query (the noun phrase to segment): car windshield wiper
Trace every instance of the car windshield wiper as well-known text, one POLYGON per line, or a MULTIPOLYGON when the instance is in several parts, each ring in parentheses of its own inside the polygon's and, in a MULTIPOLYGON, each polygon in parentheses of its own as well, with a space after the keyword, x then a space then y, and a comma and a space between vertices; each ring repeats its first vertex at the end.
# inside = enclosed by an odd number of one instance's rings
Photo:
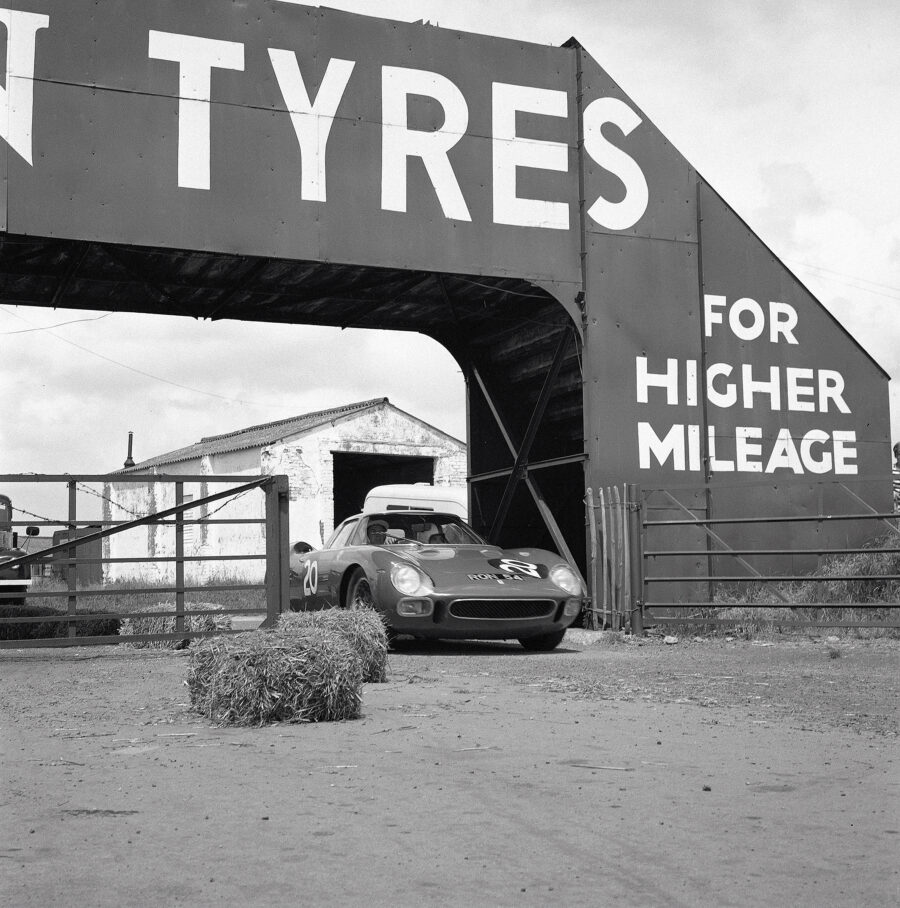
POLYGON ((383 544, 392 546, 403 545, 413 545, 421 547, 425 544, 413 538, 407 537, 395 537, 387 535, 383 544))

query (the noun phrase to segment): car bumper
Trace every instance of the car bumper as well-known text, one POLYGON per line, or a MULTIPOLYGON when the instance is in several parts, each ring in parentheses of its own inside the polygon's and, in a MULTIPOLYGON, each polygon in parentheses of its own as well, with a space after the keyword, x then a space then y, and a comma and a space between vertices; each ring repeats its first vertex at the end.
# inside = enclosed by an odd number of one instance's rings
POLYGON ((398 633, 421 637, 459 639, 519 639, 550 634, 564 630, 572 624, 581 612, 583 600, 579 598, 557 599, 524 598, 514 599, 497 599, 422 597, 401 599, 383 610, 388 624, 398 633), (417 609, 426 614, 408 614, 417 609))

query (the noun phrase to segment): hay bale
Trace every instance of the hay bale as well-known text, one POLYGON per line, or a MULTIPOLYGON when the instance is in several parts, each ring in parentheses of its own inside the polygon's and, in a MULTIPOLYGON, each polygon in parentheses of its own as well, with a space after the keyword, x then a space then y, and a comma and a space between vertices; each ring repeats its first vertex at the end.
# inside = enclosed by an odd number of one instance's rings
POLYGON ((204 638, 191 652, 187 683, 192 706, 210 720, 225 725, 257 726, 272 722, 292 723, 330 721, 359 718, 361 704, 362 671, 359 656, 344 637, 326 629, 309 627, 289 634, 259 631, 227 637, 204 638))
MULTIPOLYGON (((163 616, 142 616, 122 619, 119 634, 125 636, 152 634, 174 634, 176 629, 175 622, 175 614, 163 616)), ((213 632, 219 630, 231 630, 231 615, 216 614, 213 610, 218 609, 218 605, 202 603, 188 605, 188 609, 210 609, 210 614, 188 615, 184 617, 184 630, 190 632, 213 632)), ((180 638, 170 640, 150 641, 134 641, 126 644, 136 648, 181 649, 185 642, 180 638)), ((164 602, 150 608, 158 611, 168 607, 164 602)))
POLYGON ((381 683, 387 681, 387 657, 389 646, 386 626, 380 614, 371 608, 349 609, 332 609, 313 611, 284 613, 279 618, 276 631, 285 634, 302 632, 309 628, 320 628, 340 635, 349 642, 359 655, 362 667, 363 681, 367 683, 381 683))

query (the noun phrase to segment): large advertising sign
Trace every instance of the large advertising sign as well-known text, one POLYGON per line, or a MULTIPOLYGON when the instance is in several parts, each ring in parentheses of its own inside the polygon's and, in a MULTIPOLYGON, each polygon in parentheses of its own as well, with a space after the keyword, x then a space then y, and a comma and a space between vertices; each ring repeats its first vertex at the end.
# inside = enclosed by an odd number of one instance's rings
POLYGON ((9 231, 311 259, 579 280, 579 123, 583 124, 583 155, 622 185, 589 198, 585 217, 600 227, 622 231, 639 221, 649 203, 646 177, 634 160, 606 134, 609 126, 625 136, 641 123, 634 110, 617 97, 589 97, 579 115, 575 95, 575 56, 567 49, 529 45, 275 2, 97 0, 88 4, 65 0, 6 0, 0 18, 7 31, 8 75, 4 98, 10 115, 0 126, 9 153, 7 222, 9 231))
POLYGON ((6 78, 0 93, 0 165, 6 186, 0 204, 3 230, 15 234, 372 266, 524 278, 550 291, 572 315, 583 346, 585 438, 593 484, 666 478, 702 483, 720 476, 837 478, 887 470, 888 421, 886 377, 708 186, 625 93, 577 43, 550 47, 265 0, 0 0, 0 45, 5 50, 6 78))

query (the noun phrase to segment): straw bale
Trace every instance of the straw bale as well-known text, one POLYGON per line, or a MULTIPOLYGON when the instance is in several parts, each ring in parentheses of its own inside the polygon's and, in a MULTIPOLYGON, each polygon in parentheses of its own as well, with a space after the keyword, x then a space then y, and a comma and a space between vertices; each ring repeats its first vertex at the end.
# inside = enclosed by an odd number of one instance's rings
POLYGON ((292 723, 330 721, 359 718, 361 705, 362 670, 359 656, 344 637, 326 629, 309 627, 289 634, 259 631, 225 637, 204 638, 191 652, 187 683, 192 706, 210 720, 223 725, 257 726, 272 722, 292 723))
POLYGON ((301 632, 308 628, 321 628, 343 636, 356 650, 361 660, 364 683, 381 683, 387 681, 387 658, 389 646, 386 626, 380 614, 372 608, 338 609, 333 608, 313 611, 283 613, 279 618, 276 631, 287 634, 301 632))

